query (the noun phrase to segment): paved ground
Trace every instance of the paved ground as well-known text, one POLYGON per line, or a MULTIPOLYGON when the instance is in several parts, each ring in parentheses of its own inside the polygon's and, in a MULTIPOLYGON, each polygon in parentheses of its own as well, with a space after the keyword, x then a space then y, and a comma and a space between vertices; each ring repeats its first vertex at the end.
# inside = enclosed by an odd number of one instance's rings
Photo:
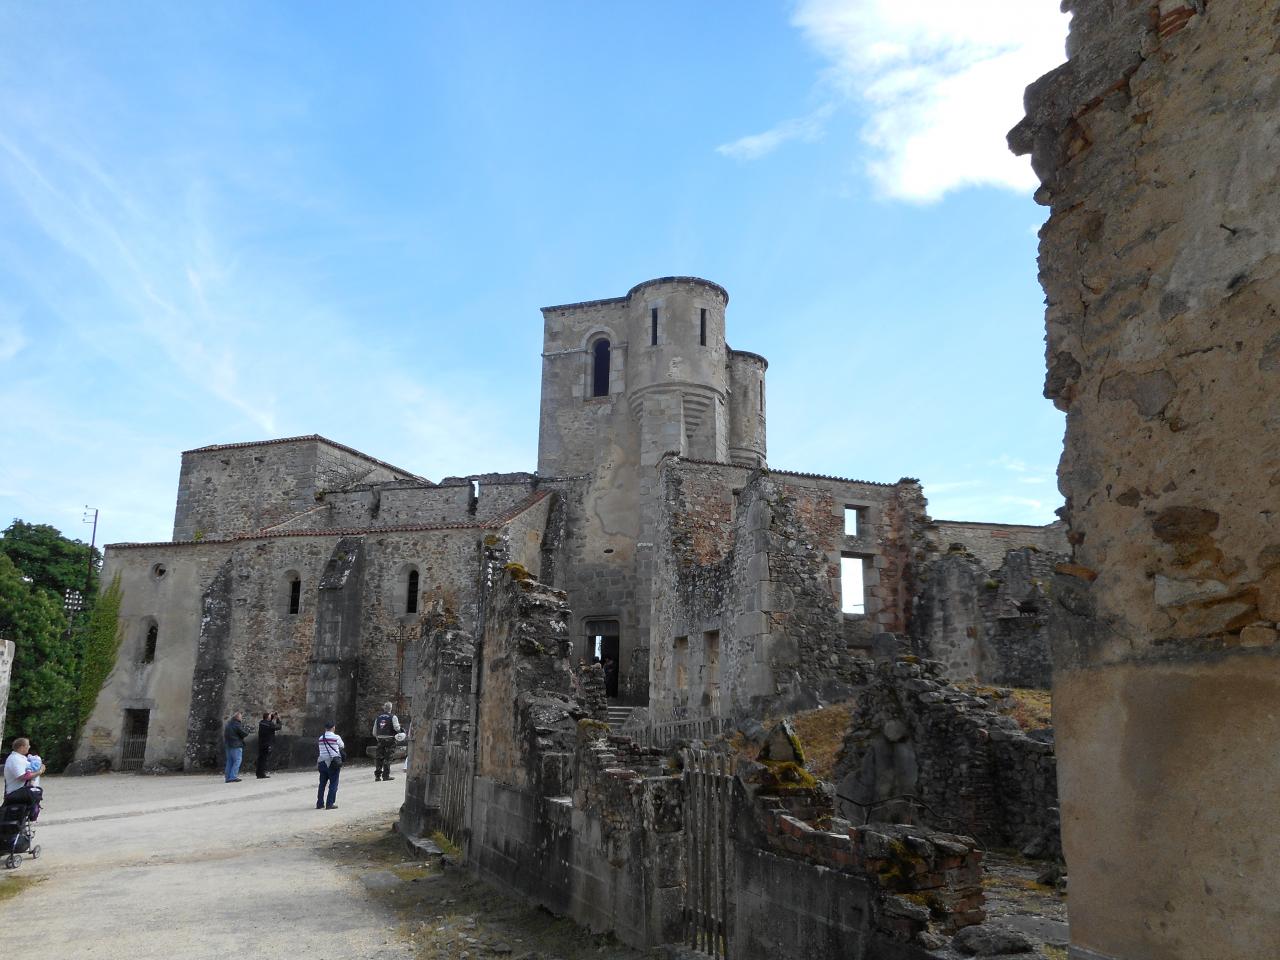
POLYGON ((341 853, 362 835, 387 833, 403 797, 403 779, 375 784, 370 765, 344 769, 335 811, 315 811, 314 772, 278 773, 268 779, 226 784, 220 774, 164 777, 117 774, 77 778, 45 777, 47 802, 36 830, 43 854, 13 871, 0 871, 0 896, 21 877, 28 880, 0 912, 31 921, 37 953, 67 960, 158 960, 218 958, 247 953, 259 958, 408 960, 415 954, 392 907, 371 898, 358 873, 341 864, 341 853))
POLYGON ((14 870, 0 870, 0 917, 30 923, 35 954, 60 960, 219 960, 238 955, 260 960, 636 960, 642 955, 535 908, 501 897, 459 868, 408 860, 399 837, 392 832, 405 780, 374 784, 371 765, 344 769, 336 811, 315 811, 315 773, 276 773, 270 780, 224 784, 220 775, 45 777, 48 802, 36 828, 43 855, 14 870))

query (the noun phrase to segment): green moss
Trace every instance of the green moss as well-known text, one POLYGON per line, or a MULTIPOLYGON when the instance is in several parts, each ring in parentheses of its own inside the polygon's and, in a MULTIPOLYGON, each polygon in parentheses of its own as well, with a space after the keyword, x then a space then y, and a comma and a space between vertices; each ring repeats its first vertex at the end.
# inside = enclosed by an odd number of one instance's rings
POLYGON ((999 581, 992 579, 987 579, 984 584, 985 588, 991 590, 998 589, 999 585, 999 581))
POLYGON ((523 581, 531 579, 531 575, 523 565, 515 562, 509 562, 504 567, 513 580, 519 581, 523 581))
POLYGON ((810 772, 800 765, 791 761, 775 761, 763 760, 765 771, 761 778, 762 785, 771 789, 778 793, 796 793, 817 789, 817 781, 810 772))
POLYGON ((462 850, 440 831, 433 832, 430 838, 443 853, 455 857, 460 857, 462 850))
POLYGON ((4 879, 0 884, 0 902, 17 897, 21 892, 39 881, 37 877, 22 877, 12 876, 4 879))
POLYGON ((580 734, 588 736, 607 736, 611 730, 607 723, 591 718, 584 718, 578 721, 578 727, 580 734))
POLYGON ((484 546, 491 547, 496 546, 499 542, 499 536, 492 534, 485 535, 484 542, 484 546))

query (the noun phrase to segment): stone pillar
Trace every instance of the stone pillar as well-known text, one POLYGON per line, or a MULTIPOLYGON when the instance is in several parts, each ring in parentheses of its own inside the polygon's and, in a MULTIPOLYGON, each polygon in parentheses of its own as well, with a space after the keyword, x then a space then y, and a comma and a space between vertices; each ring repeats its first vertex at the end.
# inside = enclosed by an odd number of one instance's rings
POLYGON ((15 645, 11 640, 0 640, 0 734, 4 729, 12 667, 14 659, 15 645))
POLYGON ((1280 150, 1280 59, 1272 0, 1066 0, 1072 18, 1068 62, 1028 88, 1027 117, 1009 136, 1015 152, 1031 154, 1042 185, 1035 196, 1052 211, 1041 235, 1040 264, 1047 305, 1047 394, 1068 417, 1059 475, 1074 554, 1052 584, 1055 713, 1064 849, 1070 875, 1071 957, 1135 960, 1249 960, 1280 955, 1280 916, 1274 867, 1280 857, 1274 810, 1280 775, 1280 657, 1276 642, 1280 608, 1280 150))

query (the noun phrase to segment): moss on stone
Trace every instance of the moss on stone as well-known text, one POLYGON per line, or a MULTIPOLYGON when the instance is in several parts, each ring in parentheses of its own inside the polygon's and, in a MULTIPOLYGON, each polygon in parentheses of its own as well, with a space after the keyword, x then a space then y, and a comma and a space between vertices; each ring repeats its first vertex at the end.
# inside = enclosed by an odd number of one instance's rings
POLYGON ((818 782, 809 771, 799 764, 791 761, 777 761, 763 760, 764 770, 761 777, 761 785, 781 794, 809 791, 817 789, 818 782))
POLYGON ((484 537, 484 545, 488 547, 494 547, 500 542, 498 536, 493 534, 489 534, 484 537))
POLYGON ((586 736, 596 736, 600 737, 609 735, 610 729, 609 725, 602 721, 591 718, 583 718, 578 721, 578 728, 580 733, 586 736))
POLYGON ((520 581, 525 581, 531 579, 531 575, 523 565, 515 562, 508 562, 504 567, 513 580, 520 581))

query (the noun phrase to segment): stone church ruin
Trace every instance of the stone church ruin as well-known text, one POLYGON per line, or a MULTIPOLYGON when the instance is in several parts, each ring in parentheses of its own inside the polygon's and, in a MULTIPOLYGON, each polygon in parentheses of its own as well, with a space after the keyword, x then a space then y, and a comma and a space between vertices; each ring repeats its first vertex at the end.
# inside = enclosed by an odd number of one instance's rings
POLYGON ((223 720, 234 710, 278 710, 284 724, 277 750, 296 765, 311 764, 315 732, 328 717, 356 737, 385 698, 413 723, 402 828, 413 837, 441 830, 456 838, 476 871, 498 884, 638 946, 697 939, 740 957, 779 951, 775 924, 727 902, 772 901, 794 886, 796 936, 813 941, 898 944, 905 956, 983 919, 980 843, 1057 850, 1052 745, 1030 741, 994 708, 994 686, 1049 686, 1047 574, 1068 550, 1062 524, 1034 527, 931 519, 919 481, 871 482, 774 469, 766 461, 766 359, 726 343, 727 292, 704 279, 670 277, 639 284, 623 297, 546 308, 537 471, 428 479, 319 436, 203 447, 183 453, 172 541, 109 545, 103 577, 122 579, 121 653, 78 746, 78 766, 196 770, 217 764, 223 720), (876 767, 888 721, 859 713, 842 761, 847 791, 817 781, 804 765, 802 743, 759 751, 769 719, 849 700, 887 685, 928 683, 938 697, 887 753, 911 763, 876 767), (937 798, 955 765, 943 745, 968 738, 977 754, 960 804, 937 798), (838 926, 805 913, 806 890, 831 902, 838 926), (1025 770, 1036 773, 1013 802, 1002 796, 1025 770), (869 828, 887 810, 911 826, 869 828), (690 896, 725 900, 691 913, 690 896), (1028 760, 1009 760, 1025 741, 1028 760))

